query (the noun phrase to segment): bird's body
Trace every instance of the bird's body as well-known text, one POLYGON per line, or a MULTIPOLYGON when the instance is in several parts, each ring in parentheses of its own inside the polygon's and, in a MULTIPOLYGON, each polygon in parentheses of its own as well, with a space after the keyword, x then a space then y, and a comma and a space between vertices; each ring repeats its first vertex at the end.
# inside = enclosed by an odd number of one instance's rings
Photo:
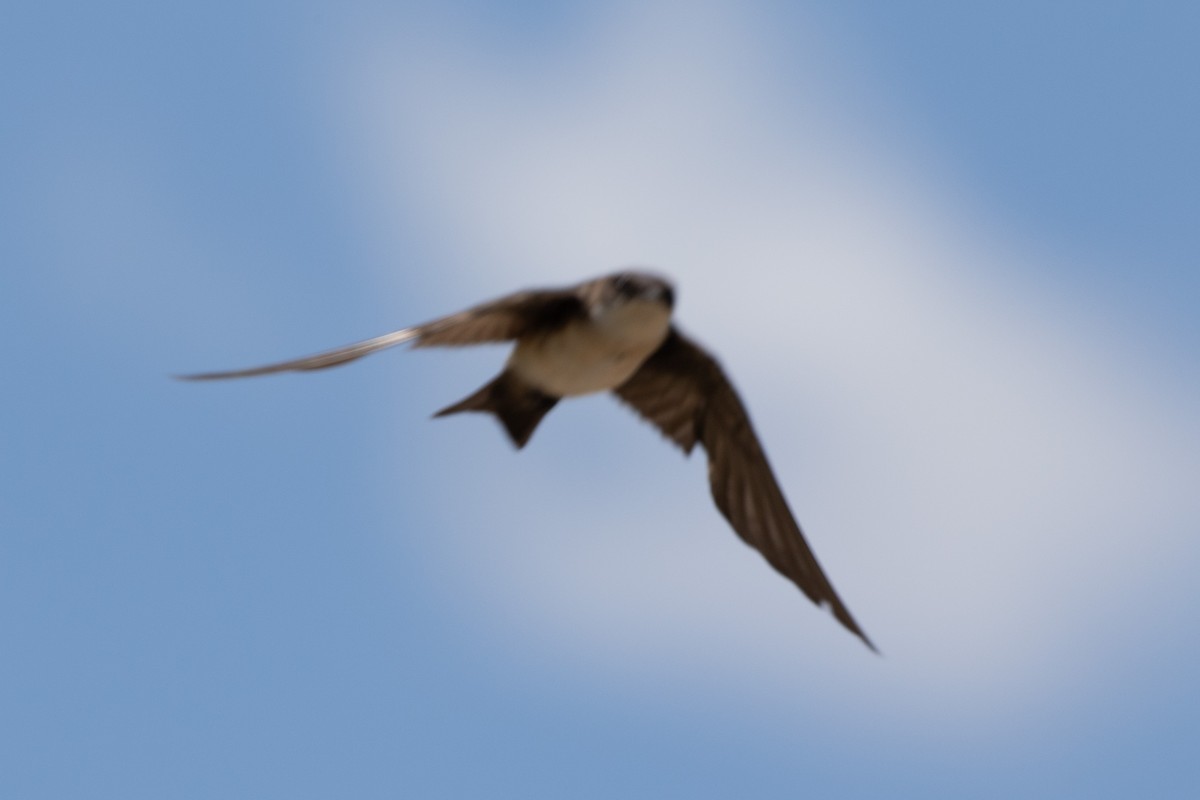
POLYGON ((414 347, 466 345, 502 341, 516 342, 503 371, 474 394, 436 413, 437 417, 471 410, 496 415, 518 449, 525 446, 542 418, 563 398, 610 390, 688 454, 700 442, 708 453, 710 486, 717 506, 739 536, 816 603, 829 606, 837 620, 874 649, 832 587, 809 548, 776 481, 742 403, 717 361, 671 325, 675 291, 667 280, 649 273, 624 271, 562 289, 520 292, 428 323, 313 356, 252 369, 184 376, 197 381, 332 367, 391 346, 411 341, 414 347))
POLYGON ((533 387, 552 396, 571 397, 612 390, 626 382, 655 350, 659 348, 669 332, 671 309, 655 299, 634 298, 618 306, 598 309, 584 318, 574 320, 548 335, 533 335, 518 339, 506 367, 533 387))

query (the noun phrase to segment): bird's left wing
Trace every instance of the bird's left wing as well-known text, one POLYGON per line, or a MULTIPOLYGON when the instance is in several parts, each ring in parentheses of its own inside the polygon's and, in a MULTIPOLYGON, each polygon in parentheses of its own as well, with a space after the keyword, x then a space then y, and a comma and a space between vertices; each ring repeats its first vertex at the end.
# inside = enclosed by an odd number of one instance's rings
POLYGON ((744 542, 759 551, 774 568, 798 586, 815 603, 829 606, 836 619, 872 649, 876 650, 835 591, 814 556, 790 510, 738 395, 714 357, 673 329, 663 344, 627 382, 613 392, 689 454, 698 441, 708 454, 710 487, 715 504, 744 542))
POLYGON ((532 327, 550 329, 584 313, 583 303, 574 289, 523 291, 417 326, 403 329, 332 350, 296 359, 247 369, 178 376, 186 380, 209 380, 248 377, 290 371, 312 371, 344 364, 380 350, 411 341, 414 347, 468 345, 512 340, 520 336, 532 327))

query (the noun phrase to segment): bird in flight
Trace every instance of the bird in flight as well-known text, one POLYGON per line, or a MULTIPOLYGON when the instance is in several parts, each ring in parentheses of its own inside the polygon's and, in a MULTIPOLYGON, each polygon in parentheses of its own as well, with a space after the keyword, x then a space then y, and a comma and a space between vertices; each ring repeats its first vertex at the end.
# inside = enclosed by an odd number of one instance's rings
POLYGON ((622 271, 565 288, 521 291, 436 320, 315 355, 254 368, 180 376, 187 380, 211 380, 330 368, 405 342, 415 347, 458 346, 511 341, 516 343, 502 372, 478 391, 434 414, 438 417, 469 411, 495 414, 518 449, 525 445, 544 416, 562 399, 609 390, 689 455, 698 443, 708 452, 710 489, 716 505, 737 534, 816 604, 827 606, 837 620, 875 651, 822 570, 792 514, 737 393, 717 361, 673 326, 674 289, 663 277, 640 271, 622 271))

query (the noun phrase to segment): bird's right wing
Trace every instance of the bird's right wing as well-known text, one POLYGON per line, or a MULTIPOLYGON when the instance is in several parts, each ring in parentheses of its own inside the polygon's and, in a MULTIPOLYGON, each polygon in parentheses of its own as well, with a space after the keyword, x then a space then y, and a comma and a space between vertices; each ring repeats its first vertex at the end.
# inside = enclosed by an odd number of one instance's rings
POLYGON ((828 606, 837 620, 872 649, 876 650, 843 603, 817 561, 785 499, 743 405, 720 365, 704 350, 672 329, 664 343, 615 394, 687 453, 699 442, 708 453, 710 490, 716 505, 737 534, 815 603, 828 606))
POLYGON ((380 350, 408 342, 415 347, 470 345, 516 339, 531 328, 551 329, 585 313, 582 301, 573 289, 559 290, 523 291, 417 326, 396 331, 336 349, 292 360, 239 370, 202 373, 178 376, 186 380, 209 380, 248 377, 290 371, 312 371, 344 364, 380 350))

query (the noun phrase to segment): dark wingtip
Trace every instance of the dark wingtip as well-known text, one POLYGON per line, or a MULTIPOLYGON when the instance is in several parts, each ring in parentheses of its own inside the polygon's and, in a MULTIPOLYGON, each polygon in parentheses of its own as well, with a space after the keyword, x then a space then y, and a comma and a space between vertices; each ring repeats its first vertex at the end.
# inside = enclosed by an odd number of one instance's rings
POLYGON ((867 636, 856 624, 845 626, 853 633, 875 654, 882 657, 882 653, 867 636))
POLYGON ((226 372, 196 373, 188 374, 172 374, 169 377, 175 380, 191 382, 204 382, 249 377, 265 374, 273 370, 251 369, 253 370, 245 370, 226 372))
POLYGON ((816 604, 829 611, 842 626, 857 637, 876 655, 882 656, 881 652, 867 636, 857 623, 843 604, 836 600, 832 603, 823 599, 816 604))

